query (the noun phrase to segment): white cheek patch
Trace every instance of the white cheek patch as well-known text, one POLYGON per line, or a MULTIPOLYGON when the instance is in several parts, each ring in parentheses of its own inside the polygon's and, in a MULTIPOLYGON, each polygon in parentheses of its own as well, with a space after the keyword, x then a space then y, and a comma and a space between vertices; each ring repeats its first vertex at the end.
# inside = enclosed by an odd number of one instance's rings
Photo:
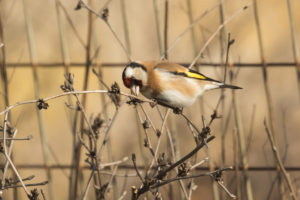
POLYGON ((134 72, 135 71, 131 68, 127 68, 125 72, 125 77, 128 77, 129 78, 133 76, 134 72))

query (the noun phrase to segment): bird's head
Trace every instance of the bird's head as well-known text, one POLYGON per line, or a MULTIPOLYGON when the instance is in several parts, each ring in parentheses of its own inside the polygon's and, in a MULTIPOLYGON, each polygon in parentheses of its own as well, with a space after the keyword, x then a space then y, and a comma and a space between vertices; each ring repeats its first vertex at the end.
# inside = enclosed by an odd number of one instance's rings
POLYGON ((123 82, 126 87, 131 89, 131 93, 137 96, 138 95, 141 88, 146 85, 147 81, 147 71, 146 67, 142 64, 137 62, 132 62, 127 65, 126 66, 123 72, 122 76, 123 82))

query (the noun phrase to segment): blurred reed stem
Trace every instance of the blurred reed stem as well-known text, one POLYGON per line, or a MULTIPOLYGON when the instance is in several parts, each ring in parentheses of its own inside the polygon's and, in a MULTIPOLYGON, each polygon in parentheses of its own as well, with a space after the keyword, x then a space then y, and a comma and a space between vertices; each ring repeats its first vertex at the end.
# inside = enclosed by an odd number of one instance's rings
MULTIPOLYGON (((1 79, 3 87, 3 91, 4 105, 5 108, 9 106, 9 94, 8 87, 7 70, 5 60, 5 46, 2 46, 0 49, 0 63, 1 79)), ((5 43, 4 41, 3 26, 1 14, 0 15, 0 42, 4 44, 5 43)), ((6 174, 8 167, 9 162, 7 160, 3 169, 2 184, 2 186, 4 186, 6 178, 6 174)), ((10 157, 12 161, 14 161, 13 157, 14 158, 12 150, 14 140, 8 142, 9 150, 8 154, 10 157)), ((14 188, 13 191, 13 199, 18 200, 18 193, 17 188, 14 188)), ((8 121, 11 122, 11 112, 9 116, 8 114, 8 121)), ((17 132, 17 129, 12 137, 13 138, 14 138, 17 132)), ((13 178, 16 179, 16 175, 14 174, 13 173, 13 178)), ((2 192, 0 198, 1 199, 2 197, 2 192)))
MULTIPOLYGON (((193 49, 194 57, 197 56, 198 48, 196 37, 195 27, 192 27, 190 30, 191 36, 191 40, 193 49)), ((189 21, 189 24, 193 24, 194 20, 192 8, 192 5, 191 0, 186 0, 187 6, 187 13, 189 21)), ((202 96, 199 97, 200 113, 202 115, 204 115, 205 110, 204 109, 204 97, 202 96)), ((197 66, 197 71, 201 72, 200 71, 200 65, 197 66)), ((216 184, 215 181, 213 181, 214 183, 212 184, 216 184)), ((204 38, 204 35, 203 36, 204 38)))
MULTIPOLYGON (((222 116, 220 125, 221 139, 221 166, 223 166, 224 168, 225 162, 226 151, 225 144, 225 137, 226 133, 224 127, 226 126, 227 120, 224 119, 222 116)), ((226 43, 227 45, 228 41, 225 43, 224 41, 227 35, 226 26, 223 26, 225 27, 221 30, 220 31, 219 37, 220 53, 220 62, 221 64, 224 63, 224 58, 223 58, 225 50, 225 45, 226 43)), ((219 0, 220 3, 219 8, 220 24, 223 24, 224 22, 224 7, 223 0, 219 0)), ((221 113, 224 113, 225 111, 225 98, 221 103, 221 113)), ((224 89, 223 87, 220 91, 220 95, 224 95, 224 89)), ((222 199, 224 198, 223 193, 221 193, 221 197, 222 199)), ((227 66, 225 66, 223 72, 225 76, 225 67, 227 66)), ((227 81, 224 78, 223 82, 227 81)), ((229 122, 229 120, 231 118, 227 118, 229 122)), ((231 108, 229 112, 231 113, 231 108)))
MULTIPOLYGON (((4 108, 8 107, 10 105, 9 102, 9 93, 8 84, 9 84, 7 76, 6 56, 5 50, 6 46, 4 44, 5 44, 4 32, 3 17, 2 13, 4 13, 4 12, 1 8, 0 10, 0 42, 1 44, 2 42, 3 46, 0 47, 0 69, 1 77, 3 88, 2 87, 3 90, 4 108)), ((18 195, 17 188, 14 188, 13 191, 13 198, 16 200, 18 199, 18 195)), ((10 156, 12 161, 14 161, 14 155, 12 151, 10 154, 10 156)), ((8 121, 11 122, 12 116, 11 112, 9 116, 8 114, 8 121)), ((3 3, 4 5, 3 1, 0 1, 0 5, 3 9, 4 6, 3 3)), ((8 146, 9 145, 12 145, 13 142, 9 142, 8 146)), ((13 178, 16 178, 16 176, 14 173, 13 178)), ((7 162, 6 162, 7 164, 9 163, 7 162)), ((1 103, 0 105, 1 107, 1 103)))
POLYGON ((233 144, 233 158, 235 169, 235 177, 236 195, 237 199, 242 199, 241 192, 241 188, 242 184, 240 184, 241 180, 240 181, 239 162, 240 164, 239 155, 238 138, 237 131, 235 127, 232 132, 233 132, 232 136, 233 144))
MULTIPOLYGON (((237 133, 237 140, 239 148, 240 156, 240 163, 243 169, 243 180, 245 184, 245 185, 247 200, 253 200, 253 194, 251 182, 249 177, 248 176, 248 162, 246 156, 246 150, 245 137, 243 125, 237 96, 236 95, 236 91, 232 89, 232 102, 234 114, 235 121, 237 133)), ((235 85, 235 78, 233 74, 231 77, 232 78, 231 83, 235 85)))
POLYGON ((268 128, 266 120, 264 120, 265 131, 266 131, 268 137, 273 153, 274 157, 275 157, 277 163, 278 163, 280 170, 280 171, 282 174, 282 176, 285 181, 288 188, 291 199, 296 200, 297 198, 296 193, 289 174, 287 172, 281 159, 278 148, 275 144, 274 141, 274 139, 268 128))
POLYGON ((158 43, 159 51, 159 55, 162 55, 164 50, 162 37, 161 34, 161 29, 160 18, 159 13, 158 0, 153 0, 153 5, 155 21, 156 31, 158 43))
MULTIPOLYGON (((69 74, 70 72, 70 63, 69 52, 66 38, 64 22, 62 16, 62 10, 63 8, 61 3, 59 0, 55 0, 56 12, 57 17, 58 27, 60 42, 61 51, 63 62, 63 63, 65 74, 69 74)), ((74 113, 70 110, 67 111, 69 119, 71 119, 72 124, 71 125, 71 129, 73 134, 72 151, 73 155, 72 156, 72 162, 76 161, 77 155, 75 150, 77 147, 77 143, 79 142, 76 135, 78 118, 79 111, 77 109, 74 113)), ((69 199, 75 199, 73 195, 74 182, 73 181, 75 176, 74 172, 76 171, 72 169, 70 170, 69 181, 69 199)), ((71 96, 68 95, 67 100, 69 105, 73 105, 70 103, 72 103, 71 96)), ((73 166, 76 163, 72 163, 73 166)))
MULTIPOLYGON (((34 93, 35 99, 39 99, 40 97, 40 91, 38 74, 37 69, 38 68, 37 63, 37 56, 35 44, 35 40, 34 33, 31 21, 29 14, 29 10, 28 5, 29 5, 28 0, 23 0, 23 4, 25 23, 26 27, 28 44, 32 70, 33 74, 34 84, 34 93)), ((47 167, 49 162, 48 153, 47 135, 45 129, 44 121, 42 112, 36 107, 37 114, 38 120, 40 137, 41 141, 43 160, 44 166, 45 164, 46 175, 49 182, 48 186, 49 200, 54 199, 53 188, 51 172, 47 167)))
MULTIPOLYGON (((198 51, 198 47, 196 38, 195 27, 192 27, 190 31, 191 35, 191 39, 194 55, 195 56, 196 56, 198 51)), ((192 5, 191 0, 186 0, 187 6, 187 13, 189 21, 189 24, 192 24, 194 20, 193 15, 192 5)))
MULTIPOLYGON (((276 146, 277 144, 277 133, 274 126, 275 122, 274 116, 273 105, 270 90, 270 84, 268 80, 267 66, 265 60, 264 49, 260 24, 258 10, 257 4, 257 0, 253 0, 254 14, 255 22, 257 33, 258 38, 259 48, 260 59, 262 64, 261 66, 263 78, 265 96, 266 96, 267 111, 268 121, 270 128, 271 133, 275 143, 276 146)), ((279 182, 279 189, 281 196, 283 200, 285 199, 284 194, 284 186, 280 177, 279 182)), ((277 163, 278 172, 279 174, 279 167, 277 163)))
MULTIPOLYGON (((89 75, 91 63, 91 42, 92 44, 91 37, 92 39, 93 19, 92 12, 88 12, 88 18, 87 35, 87 39, 85 49, 85 70, 84 75, 83 90, 87 90, 88 86, 89 75)), ((75 159, 74 162, 76 167, 75 168, 73 183, 71 185, 73 186, 72 193, 74 193, 70 196, 75 200, 78 199, 78 191, 80 190, 78 184, 79 186, 80 179, 79 177, 81 176, 82 172, 80 168, 81 154, 82 144, 77 139, 77 143, 76 146, 74 150, 75 153, 73 158, 75 159)), ((84 124, 85 118, 84 120, 84 115, 81 111, 80 120, 80 134, 82 138, 83 136, 84 128, 84 124)), ((87 95, 82 95, 81 104, 84 110, 86 108, 87 95)), ((87 4, 91 6, 92 0, 89 0, 87 4)))
MULTIPOLYGON (((164 47, 164 59, 168 60, 168 51, 167 53, 168 47, 168 36, 169 18, 169 0, 165 0, 164 3, 164 31, 163 35, 164 47)), ((180 193, 181 199, 188 199, 188 195, 184 184, 182 180, 179 183, 181 188, 180 193)), ((176 124, 172 122, 174 122, 174 119, 172 119, 168 122, 171 122, 171 127, 172 130, 174 130, 176 131, 172 133, 174 134, 178 133, 177 132, 176 124)), ((174 115, 170 115, 173 117, 174 117, 174 115)), ((171 188, 170 188, 170 190, 174 190, 171 188)), ((175 139, 175 141, 177 140, 179 139, 175 139)), ((171 187, 173 186, 169 186, 171 187)))
POLYGON ((293 56, 295 64, 297 76, 298 85, 298 89, 299 101, 300 99, 300 66, 298 54, 296 43, 295 25, 292 9, 291 1, 289 0, 287 0, 288 12, 289 16, 290 30, 291 36, 292 48, 293 56))
POLYGON ((164 2, 164 31, 163 35, 164 39, 163 38, 164 44, 164 59, 168 60, 168 51, 167 53, 168 45, 168 23, 169 7, 169 2, 170 1, 166 0, 164 2))

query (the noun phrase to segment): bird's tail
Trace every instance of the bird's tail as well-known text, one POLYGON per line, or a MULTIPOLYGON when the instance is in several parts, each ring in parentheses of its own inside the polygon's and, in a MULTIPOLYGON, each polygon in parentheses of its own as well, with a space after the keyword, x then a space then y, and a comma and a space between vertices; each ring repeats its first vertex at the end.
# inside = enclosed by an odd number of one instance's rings
POLYGON ((219 85, 219 88, 224 88, 237 89, 243 89, 243 88, 236 86, 222 83, 222 84, 219 85))

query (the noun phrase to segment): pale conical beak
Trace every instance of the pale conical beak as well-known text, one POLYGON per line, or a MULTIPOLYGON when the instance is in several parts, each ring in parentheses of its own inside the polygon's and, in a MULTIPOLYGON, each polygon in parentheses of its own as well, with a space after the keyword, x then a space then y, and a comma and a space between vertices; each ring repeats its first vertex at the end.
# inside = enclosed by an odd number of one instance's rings
POLYGON ((138 85, 133 85, 131 88, 131 93, 136 96, 138 96, 139 92, 139 88, 140 89, 138 85))

